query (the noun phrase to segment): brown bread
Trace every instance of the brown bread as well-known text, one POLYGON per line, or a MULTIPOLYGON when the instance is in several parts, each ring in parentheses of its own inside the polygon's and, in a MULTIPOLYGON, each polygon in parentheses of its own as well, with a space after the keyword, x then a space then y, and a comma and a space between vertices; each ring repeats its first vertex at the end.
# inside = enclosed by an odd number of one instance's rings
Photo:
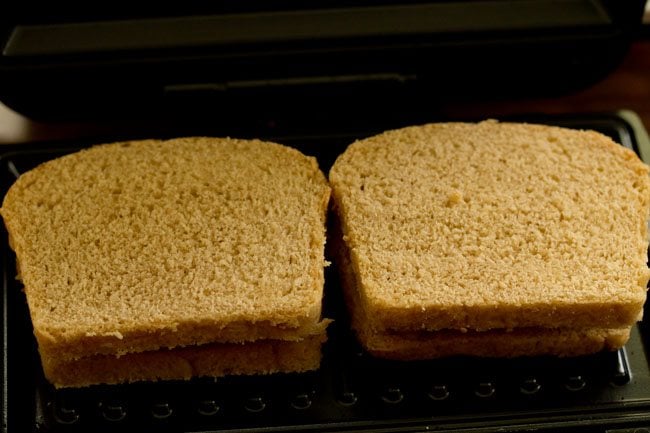
POLYGON ((46 376, 57 388, 70 387, 83 387, 95 384, 114 384, 144 381, 171 380, 186 380, 196 377, 219 377, 229 375, 269 374, 283 372, 301 372, 318 369, 321 358, 321 346, 325 339, 325 335, 321 334, 298 341, 265 340, 243 343, 218 343, 128 354, 118 357, 111 355, 95 355, 73 360, 63 360, 47 357, 43 357, 43 366, 46 376))
POLYGON ((288 147, 262 141, 194 137, 168 140, 145 140, 101 145, 50 161, 21 176, 6 194, 1 210, 19 266, 40 351, 44 358, 68 361, 101 354, 113 355, 219 342, 239 342, 272 339, 299 341, 324 335, 326 323, 320 319, 324 279, 324 222, 330 189, 315 159, 288 147))
POLYGON ((555 328, 580 331, 589 330, 628 329, 641 317, 649 274, 647 266, 647 223, 650 200, 648 169, 634 153, 599 133, 546 126, 488 121, 476 124, 460 123, 433 124, 390 131, 352 144, 335 162, 329 174, 334 204, 355 282, 352 289, 357 300, 353 313, 364 315, 363 329, 379 336, 390 332, 456 330, 460 332, 533 328, 555 328))

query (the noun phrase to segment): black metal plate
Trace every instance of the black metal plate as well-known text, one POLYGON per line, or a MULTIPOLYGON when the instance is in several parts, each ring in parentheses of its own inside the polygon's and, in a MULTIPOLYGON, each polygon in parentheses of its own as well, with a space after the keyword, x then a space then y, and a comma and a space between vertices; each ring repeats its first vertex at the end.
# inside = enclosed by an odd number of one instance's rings
MULTIPOLYGON (((368 431, 486 431, 550 430, 557 431, 604 431, 608 429, 650 425, 650 370, 647 351, 650 343, 648 324, 643 323, 634 329, 631 340, 622 351, 572 359, 536 358, 505 360, 460 358, 408 363, 376 360, 363 353, 350 333, 340 296, 336 269, 329 268, 326 275, 325 313, 338 320, 330 327, 330 338, 325 347, 322 369, 315 373, 258 377, 234 377, 217 380, 198 379, 187 382, 146 383, 55 391, 43 378, 24 296, 15 277, 15 262, 3 229, 2 234, 3 298, 3 432, 178 431, 368 431)), ((80 148, 80 143, 44 143, 40 145, 12 149, 0 158, 0 173, 3 194, 19 174, 44 161, 80 148)), ((638 151, 637 132, 623 117, 605 116, 527 118, 534 121, 573 127, 596 129, 611 136, 624 145, 638 151)), ((323 169, 327 171, 335 158, 352 140, 378 131, 365 130, 357 133, 303 137, 271 137, 318 157, 323 169)))

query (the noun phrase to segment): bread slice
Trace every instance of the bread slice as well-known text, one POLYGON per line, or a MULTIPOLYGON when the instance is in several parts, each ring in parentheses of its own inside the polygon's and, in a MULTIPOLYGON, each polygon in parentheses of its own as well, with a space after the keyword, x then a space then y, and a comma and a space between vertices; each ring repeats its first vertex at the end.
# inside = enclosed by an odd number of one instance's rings
POLYGON ((463 332, 450 330, 401 333, 397 334, 365 334, 361 331, 360 338, 367 352, 381 358, 406 361, 428 359, 462 355, 467 356, 504 358, 525 357, 545 355, 567 357, 586 355, 604 351, 612 351, 623 347, 630 337, 630 328, 610 329, 562 329, 528 328, 509 331, 499 330, 476 332, 471 331, 463 332))
POLYGON ((39 348, 44 359, 73 360, 100 354, 113 355, 219 342, 238 342, 274 339, 299 341, 325 332, 326 323, 321 320, 324 273, 324 224, 330 189, 315 159, 288 147, 262 141, 197 137, 166 140, 144 140, 101 145, 47 162, 22 175, 5 195, 1 211, 16 255, 39 348))
POLYGON ((99 384, 115 384, 145 381, 172 380, 186 380, 197 377, 219 377, 229 375, 243 375, 291 372, 303 372, 318 369, 321 361, 321 346, 326 336, 322 334, 297 341, 267 340, 243 343, 214 343, 204 345, 126 354, 119 357, 108 355, 95 355, 73 360, 69 360, 46 357, 42 358, 44 371, 47 378, 56 388, 81 387, 99 384))
POLYGON ((647 264, 647 223, 650 200, 648 169, 634 153, 599 133, 546 126, 488 121, 476 124, 462 123, 433 124, 390 131, 352 144, 336 161, 329 174, 335 211, 340 221, 341 238, 349 251, 350 266, 356 279, 357 312, 362 311, 365 329, 379 335, 397 331, 445 330, 472 331, 550 328, 581 330, 627 329, 641 317, 649 275, 647 264))

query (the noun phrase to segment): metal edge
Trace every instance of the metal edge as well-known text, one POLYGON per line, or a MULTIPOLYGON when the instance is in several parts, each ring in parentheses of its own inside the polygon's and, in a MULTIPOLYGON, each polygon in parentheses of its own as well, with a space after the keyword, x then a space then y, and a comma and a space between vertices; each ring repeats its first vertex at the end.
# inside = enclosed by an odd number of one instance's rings
MULTIPOLYGON (((0 233, 0 240, 5 247, 0 248, 0 258, 2 261, 2 268, 3 272, 2 281, 2 367, 0 374, 2 382, 1 391, 2 394, 1 399, 1 433, 9 433, 9 407, 8 396, 9 392, 8 377, 8 293, 8 277, 9 273, 7 268, 8 240, 7 235, 3 228, 2 233, 0 233)), ((7 162, 5 155, 0 155, 0 162, 7 162)), ((3 195, 7 192, 3 190, 0 191, 3 195)))
POLYGON ((3 274, 2 283, 2 320, 3 324, 2 337, 2 353, 3 361, 2 370, 0 371, 2 383, 2 405, 1 412, 2 422, 1 429, 2 433, 7 433, 9 428, 8 417, 9 410, 8 409, 8 345, 7 341, 8 337, 8 320, 7 322, 8 311, 7 307, 8 303, 7 295, 8 289, 7 277, 8 273, 6 267, 6 259, 4 250, 3 248, 2 257, 3 274))
POLYGON ((6 58, 30 56, 90 53, 129 50, 172 48, 299 40, 420 34, 545 29, 609 27, 613 22, 608 11, 593 0, 545 0, 510 2, 504 0, 474 1, 460 2, 439 2, 308 10, 263 12, 243 14, 201 15, 137 19, 101 20, 85 22, 19 25, 13 29, 2 52, 6 58), (247 32, 240 32, 240 28, 247 28, 247 32))
POLYGON ((650 137, 640 117, 633 110, 624 109, 615 113, 628 123, 633 130, 635 135, 638 153, 642 161, 646 163, 650 163, 650 137))

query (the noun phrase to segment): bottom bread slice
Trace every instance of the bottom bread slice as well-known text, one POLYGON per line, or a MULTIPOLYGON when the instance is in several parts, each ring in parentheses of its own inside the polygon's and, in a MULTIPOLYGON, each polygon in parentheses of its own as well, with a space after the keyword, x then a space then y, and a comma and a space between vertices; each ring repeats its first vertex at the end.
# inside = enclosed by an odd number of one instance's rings
POLYGON ((605 350, 615 350, 622 347, 629 340, 630 328, 616 329, 549 329, 537 328, 515 329, 510 331, 500 330, 477 332, 469 331, 465 332, 455 331, 408 332, 389 334, 365 333, 357 328, 357 334, 361 343, 370 354, 382 358, 398 360, 419 360, 461 355, 484 357, 512 357, 550 355, 564 357, 586 355, 605 350))
POLYGON ((171 380, 187 380, 194 377, 219 377, 229 375, 242 375, 265 374, 284 372, 301 372, 318 369, 320 365, 322 345, 326 339, 325 334, 308 337, 300 341, 265 340, 242 344, 230 343, 217 343, 195 346, 127 354, 121 356, 99 355, 85 357, 74 360, 62 360, 51 357, 42 357, 43 370, 47 379, 57 388, 82 387, 99 384, 114 384, 144 381, 171 380))

